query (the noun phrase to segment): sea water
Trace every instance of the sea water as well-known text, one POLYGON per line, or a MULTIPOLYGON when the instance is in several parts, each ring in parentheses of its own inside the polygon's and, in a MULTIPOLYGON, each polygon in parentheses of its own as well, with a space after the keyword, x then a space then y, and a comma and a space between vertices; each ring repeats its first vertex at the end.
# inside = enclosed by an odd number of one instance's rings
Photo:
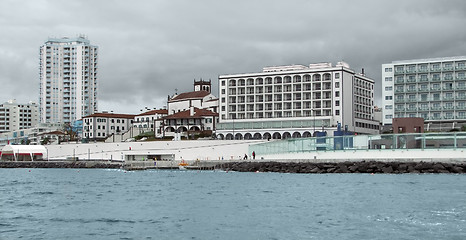
POLYGON ((466 239, 466 175, 436 174, 371 175, 367 174, 314 174, 250 173, 211 171, 177 171, 173 170, 135 171, 91 169, 0 169, 0 239, 466 239))

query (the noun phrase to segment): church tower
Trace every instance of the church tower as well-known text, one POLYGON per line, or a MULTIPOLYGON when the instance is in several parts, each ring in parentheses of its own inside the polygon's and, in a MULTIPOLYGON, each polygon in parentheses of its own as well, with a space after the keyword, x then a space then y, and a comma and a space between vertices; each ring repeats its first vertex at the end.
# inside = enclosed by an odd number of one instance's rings
POLYGON ((197 82, 194 78, 194 91, 206 91, 210 93, 211 93, 211 80, 207 81, 205 81, 201 79, 198 81, 197 82))

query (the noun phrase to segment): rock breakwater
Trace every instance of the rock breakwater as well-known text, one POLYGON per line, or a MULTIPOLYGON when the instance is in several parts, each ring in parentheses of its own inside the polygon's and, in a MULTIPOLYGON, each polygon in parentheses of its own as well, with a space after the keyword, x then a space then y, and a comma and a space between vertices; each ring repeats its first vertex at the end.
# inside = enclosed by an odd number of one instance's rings
POLYGON ((226 171, 251 172, 270 172, 293 173, 313 173, 317 174, 336 173, 380 173, 391 174, 414 173, 466 173, 466 163, 423 162, 389 162, 367 161, 348 161, 344 162, 324 162, 320 163, 308 162, 237 162, 221 164, 216 166, 217 169, 222 169, 226 171))

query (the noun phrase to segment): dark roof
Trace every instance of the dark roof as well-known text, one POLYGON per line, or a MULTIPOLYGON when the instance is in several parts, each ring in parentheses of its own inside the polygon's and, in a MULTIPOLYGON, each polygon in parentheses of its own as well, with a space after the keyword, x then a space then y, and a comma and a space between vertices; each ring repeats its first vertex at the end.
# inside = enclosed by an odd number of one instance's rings
POLYGON ((148 111, 138 115, 137 116, 155 115, 156 114, 166 114, 164 115, 168 114, 168 110, 166 109, 161 109, 157 110, 154 110, 148 111))
POLYGON ((55 130, 57 131, 47 132, 39 134, 37 135, 65 135, 65 133, 61 131, 55 130))
POLYGON ((209 110, 205 109, 194 108, 194 112, 195 112, 193 116, 190 115, 190 110, 181 111, 171 115, 164 117, 164 119, 178 119, 197 118, 201 118, 207 116, 218 116, 218 113, 213 112, 209 110))
POLYGON ((191 92, 188 92, 177 95, 168 101, 178 101, 186 99, 199 99, 204 98, 204 97, 209 95, 210 93, 207 91, 195 91, 191 92))
POLYGON ((111 118, 121 118, 132 119, 137 115, 127 114, 123 114, 105 113, 94 113, 94 114, 83 117, 84 118, 96 117, 111 118))

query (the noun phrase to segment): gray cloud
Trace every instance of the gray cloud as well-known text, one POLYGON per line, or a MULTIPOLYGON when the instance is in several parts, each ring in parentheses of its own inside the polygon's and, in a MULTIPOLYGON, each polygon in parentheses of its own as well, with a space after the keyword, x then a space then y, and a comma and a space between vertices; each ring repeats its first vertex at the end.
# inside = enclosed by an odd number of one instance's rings
MULTIPOLYGON (((17 1, 1 0, 0 5, 0 64, 1 102, 13 98, 23 102, 38 100, 38 48, 49 37, 75 36, 79 34, 86 34, 91 42, 100 47, 99 70, 99 110, 111 110, 124 113, 136 112, 145 107, 161 107, 166 104, 166 96, 176 91, 191 91, 194 78, 212 79, 217 90, 217 75, 261 71, 262 67, 275 65, 346 61, 357 71, 365 67, 366 74, 375 79, 380 88, 381 64, 396 60, 465 55, 465 32, 460 28, 466 24, 466 2, 458 0, 442 1, 427 0, 397 1, 311 1, 303 0, 281 1, 216 1, 212 0, 196 1, 181 0, 151 1, 65 1, 51 0, 17 1)), ((380 89, 375 93, 380 97, 380 89)))

